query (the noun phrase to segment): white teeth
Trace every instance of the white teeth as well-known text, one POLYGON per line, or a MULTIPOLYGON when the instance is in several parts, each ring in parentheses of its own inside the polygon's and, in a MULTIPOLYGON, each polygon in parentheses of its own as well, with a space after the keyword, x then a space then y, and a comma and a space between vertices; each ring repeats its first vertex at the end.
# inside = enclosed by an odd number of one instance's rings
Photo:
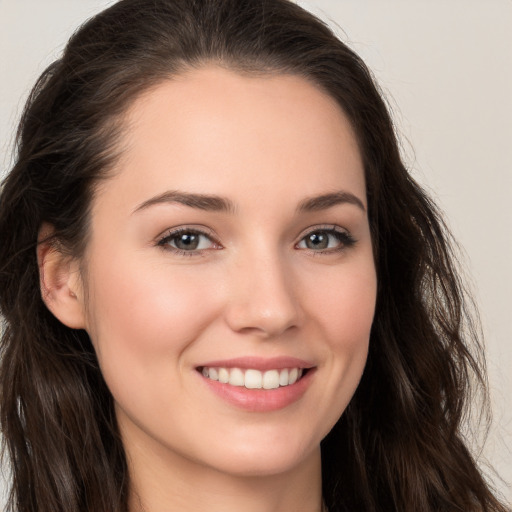
POLYGON ((219 382, 224 383, 228 383, 229 381, 229 371, 225 368, 219 368, 218 373, 218 378, 219 382))
POLYGON ((229 384, 235 386, 244 386, 245 381, 244 380, 244 376, 243 372, 239 369, 238 368, 234 368, 230 371, 229 380, 229 384))
POLYGON ((263 379, 261 371, 250 369, 245 371, 245 387, 249 389, 261 389, 262 385, 262 381, 263 379))
POLYGON ((303 372, 303 368, 276 369, 263 372, 255 369, 246 369, 245 371, 239 368, 209 367, 204 367, 200 370, 203 376, 212 380, 217 380, 222 383, 227 383, 233 386, 241 387, 245 387, 249 389, 274 389, 294 384, 298 380, 302 377, 303 372))
POLYGON ((263 375, 263 388, 266 389, 274 389, 279 387, 279 372, 276 370, 269 370, 271 371, 266 371, 263 375))
POLYGON ((294 368, 290 370, 289 377, 289 383, 292 384, 296 382, 298 377, 298 369, 296 368, 294 368))

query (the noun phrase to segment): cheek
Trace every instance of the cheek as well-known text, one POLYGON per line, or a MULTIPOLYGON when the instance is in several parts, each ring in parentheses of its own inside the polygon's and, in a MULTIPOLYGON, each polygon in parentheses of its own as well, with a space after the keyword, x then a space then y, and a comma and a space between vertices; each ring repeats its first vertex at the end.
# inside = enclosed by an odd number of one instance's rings
POLYGON ((321 354, 322 365, 317 373, 323 376, 322 391, 315 399, 315 409, 322 412, 324 420, 320 426, 319 434, 323 437, 333 427, 345 410, 353 396, 362 376, 367 358, 370 333, 374 315, 377 283, 372 257, 370 257, 335 267, 330 271, 317 276, 313 293, 308 294, 307 313, 312 322, 308 335, 308 339, 320 340, 316 345, 321 354))
POLYGON ((191 272, 171 270, 161 265, 143 265, 133 261, 124 261, 118 258, 115 265, 98 263, 90 274, 95 277, 90 284, 90 309, 88 329, 104 373, 114 369, 144 372, 147 363, 151 363, 151 368, 156 371, 171 359, 180 364, 180 355, 216 314, 218 300, 214 294, 205 294, 205 287, 208 283, 200 283, 200 276, 193 276, 191 272))
POLYGON ((352 266, 345 272, 334 271, 332 275, 326 274, 321 282, 317 281, 316 292, 310 302, 310 307, 316 310, 315 316, 331 346, 331 350, 356 351, 361 347, 367 347, 375 310, 377 281, 373 265, 368 263, 368 265, 352 266))

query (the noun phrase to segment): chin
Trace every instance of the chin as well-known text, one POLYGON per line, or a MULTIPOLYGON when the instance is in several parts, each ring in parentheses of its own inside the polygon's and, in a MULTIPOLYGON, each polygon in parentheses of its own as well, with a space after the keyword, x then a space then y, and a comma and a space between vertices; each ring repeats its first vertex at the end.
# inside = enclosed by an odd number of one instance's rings
POLYGON ((244 477, 262 477, 289 473, 299 468, 316 462, 320 463, 320 452, 319 443, 309 443, 305 441, 290 442, 291 438, 269 442, 259 443, 249 441, 234 443, 229 443, 229 449, 224 445, 217 450, 213 460, 209 457, 211 467, 224 473, 244 477))

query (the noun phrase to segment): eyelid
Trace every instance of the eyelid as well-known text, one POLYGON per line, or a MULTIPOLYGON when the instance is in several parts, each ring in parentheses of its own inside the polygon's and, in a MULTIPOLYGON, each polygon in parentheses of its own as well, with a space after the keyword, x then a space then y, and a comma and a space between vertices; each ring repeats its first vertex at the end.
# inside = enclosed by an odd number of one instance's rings
POLYGON ((314 255, 319 255, 323 254, 325 255, 342 252, 355 245, 357 241, 350 232, 349 230, 338 225, 332 224, 324 224, 309 227, 300 234, 298 240, 295 245, 296 249, 308 251, 314 255), (341 244, 337 247, 317 250, 306 248, 298 248, 297 246, 309 235, 316 232, 322 232, 338 234, 346 240, 339 240, 341 244))
POLYGON ((216 241, 217 238, 213 230, 202 225, 189 224, 185 224, 166 229, 155 237, 155 242, 161 240, 171 235, 183 232, 188 232, 188 231, 197 233, 202 234, 211 238, 216 241))
MULTIPOLYGON (((211 229, 201 225, 184 225, 167 229, 155 238, 155 244, 163 249, 179 255, 194 256, 204 256, 204 253, 213 249, 217 250, 223 248, 216 235, 211 229), (178 236, 182 233, 193 233, 207 237, 215 247, 203 249, 199 249, 183 250, 166 243, 170 239, 178 236)), ((297 249, 306 251, 315 255, 339 253, 352 247, 357 241, 346 228, 333 224, 323 224, 309 227, 300 234, 298 240, 293 246, 297 249), (301 248, 297 247, 307 236, 313 233, 322 231, 328 233, 339 235, 339 246, 333 248, 319 249, 301 248)))
POLYGON ((192 233, 204 236, 211 240, 211 241, 215 247, 213 249, 219 249, 223 247, 218 240, 218 238, 212 230, 204 226, 190 225, 184 225, 167 229, 155 238, 155 245, 159 246, 169 251, 190 256, 197 255, 201 255, 203 252, 211 249, 202 249, 185 251, 165 244, 166 241, 183 233, 192 233))
POLYGON ((321 224, 317 225, 313 225, 305 229, 300 233, 298 237, 298 241, 301 241, 304 237, 313 232, 320 231, 327 231, 350 235, 350 231, 347 229, 335 224, 321 224))

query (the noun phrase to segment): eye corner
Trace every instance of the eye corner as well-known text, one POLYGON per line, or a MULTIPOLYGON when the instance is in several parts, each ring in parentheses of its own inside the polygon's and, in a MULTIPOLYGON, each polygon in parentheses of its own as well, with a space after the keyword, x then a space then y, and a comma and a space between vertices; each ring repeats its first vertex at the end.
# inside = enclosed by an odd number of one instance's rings
POLYGON ((171 228, 166 230, 155 239, 155 246, 166 251, 173 253, 180 256, 204 256, 205 251, 218 250, 223 248, 211 230, 204 227, 186 226, 179 226, 181 227, 171 228), (177 243, 176 240, 181 236, 186 238, 177 243), (179 248, 179 243, 184 243, 185 246, 179 248), (208 242, 201 241, 201 238, 208 240, 208 242), (208 245, 206 248, 204 245, 208 245))
POLYGON ((312 227, 302 234, 300 240, 295 244, 295 248, 299 250, 305 250, 314 256, 319 255, 328 255, 341 253, 353 247, 358 242, 347 229, 339 226, 330 224, 331 225, 321 225, 312 227), (308 236, 310 241, 314 246, 308 246, 308 236), (333 238, 335 246, 330 246, 333 242, 333 238), (315 242, 313 236, 317 237, 315 242))

